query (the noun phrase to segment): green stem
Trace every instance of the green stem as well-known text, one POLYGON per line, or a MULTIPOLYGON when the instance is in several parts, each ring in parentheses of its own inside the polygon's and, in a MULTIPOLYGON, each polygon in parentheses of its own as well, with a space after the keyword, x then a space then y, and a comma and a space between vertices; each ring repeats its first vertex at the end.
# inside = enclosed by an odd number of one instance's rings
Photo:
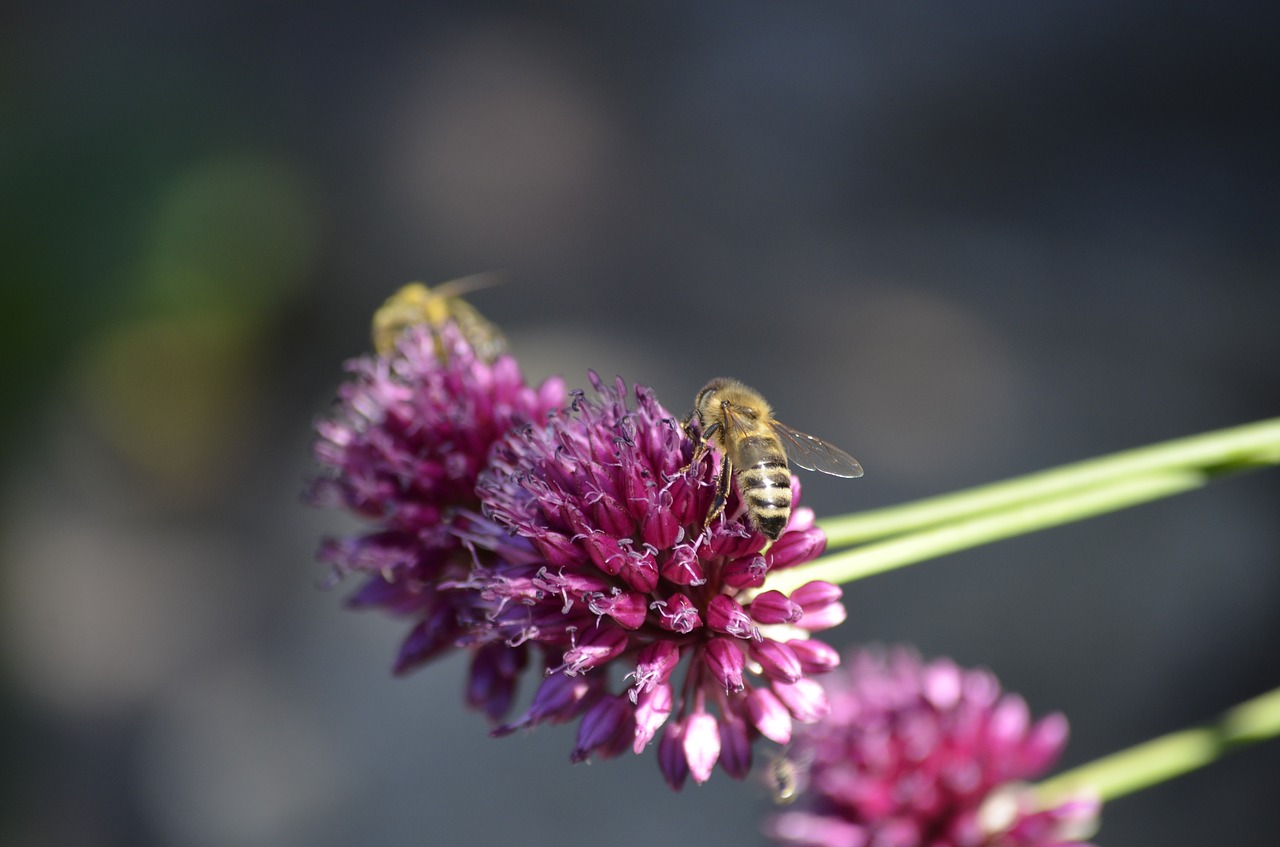
POLYGON ((813 579, 841 584, 968 548, 1109 512, 1196 488, 1208 481, 1205 472, 1179 471, 1152 473, 1018 506, 871 544, 849 551, 824 556, 809 564, 770 574, 764 587, 788 593, 813 579))
POLYGON ((961 491, 895 506, 819 521, 828 538, 828 549, 839 549, 874 540, 1019 506, 1029 501, 1053 498, 1131 477, 1167 471, 1196 471, 1211 474, 1262 464, 1280 464, 1280 417, 1112 454, 961 491))
POLYGON ((1036 790, 1043 805, 1053 805, 1078 792, 1085 791, 1096 794, 1105 802, 1160 783, 1214 762, 1226 753, 1241 746, 1280 736, 1280 687, 1234 707, 1212 724, 1165 735, 1067 771, 1039 784, 1036 790))
POLYGON ((1267 465, 1280 464, 1280 422, 1278 418, 1119 453, 989 485, 895 507, 823 521, 830 549, 872 539, 876 541, 848 551, 826 555, 810 564, 770 575, 764 587, 787 592, 813 579, 841 584, 957 551, 1102 514, 1200 487, 1218 476, 1267 465))

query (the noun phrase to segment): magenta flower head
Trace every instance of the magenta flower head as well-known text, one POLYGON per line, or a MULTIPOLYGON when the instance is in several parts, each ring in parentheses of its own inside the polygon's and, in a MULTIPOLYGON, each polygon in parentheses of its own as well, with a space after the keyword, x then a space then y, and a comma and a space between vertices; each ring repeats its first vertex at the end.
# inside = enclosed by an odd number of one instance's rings
POLYGON ((1032 724, 1026 703, 1017 695, 1003 694, 995 677, 986 670, 964 670, 944 658, 926 664, 910 649, 899 648, 890 652, 864 651, 851 656, 844 670, 825 679, 831 710, 825 720, 799 733, 788 756, 801 766, 807 808, 776 815, 766 823, 766 833, 781 844, 802 847, 1056 847, 1075 845, 1093 828, 1099 809, 1096 800, 1084 797, 1041 809, 1022 781, 1040 776, 1053 764, 1067 742, 1067 719, 1054 713, 1032 724))
POLYGON ((451 321, 440 326, 418 325, 405 330, 388 354, 356 358, 345 365, 353 377, 341 387, 332 413, 318 424, 314 454, 327 474, 313 484, 310 499, 318 504, 342 507, 374 524, 373 530, 350 538, 325 540, 318 555, 341 576, 354 571, 369 576, 350 602, 353 607, 377 607, 416 621, 395 662, 400 674, 450 650, 461 638, 467 595, 444 587, 446 583, 467 577, 473 557, 457 534, 464 514, 480 508, 474 485, 495 441, 514 427, 545 420, 549 411, 565 402, 564 385, 555 378, 535 389, 526 385, 515 360, 505 354, 489 362, 479 357, 466 337, 451 321))
POLYGON ((794 721, 814 722, 828 711, 822 688, 809 677, 839 664, 837 651, 808 635, 844 620, 838 586, 811 582, 788 594, 761 590, 767 573, 815 558, 826 544, 810 509, 793 509, 789 525, 774 544, 749 523, 734 492, 722 514, 705 526, 714 499, 718 456, 689 467, 695 444, 646 388, 635 387, 636 408, 628 411, 623 381, 606 387, 591 373, 598 400, 576 393, 572 404, 545 427, 520 427, 499 443, 477 487, 485 515, 516 538, 490 537, 487 543, 504 545, 498 567, 476 570, 470 583, 477 599, 470 634, 488 645, 539 645, 545 660, 544 678, 526 713, 494 730, 497 735, 543 722, 581 719, 573 760, 615 755, 628 747, 638 753, 656 739, 659 762, 667 781, 678 790, 688 777, 703 783, 717 763, 737 779, 750 772, 752 742, 761 736, 786 744, 794 721))

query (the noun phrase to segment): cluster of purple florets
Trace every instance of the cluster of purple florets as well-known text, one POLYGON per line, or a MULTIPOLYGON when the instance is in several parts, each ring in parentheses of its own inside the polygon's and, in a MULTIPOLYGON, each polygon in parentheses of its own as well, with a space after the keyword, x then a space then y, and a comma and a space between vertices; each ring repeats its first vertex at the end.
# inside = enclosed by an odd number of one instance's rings
POLYGON ((364 579, 349 604, 382 609, 412 623, 394 664, 399 674, 458 650, 471 656, 465 699, 491 719, 495 736, 543 723, 579 722, 573 761, 656 747, 660 768, 671 787, 707 780, 717 765, 737 779, 751 773, 755 742, 761 738, 786 746, 808 800, 768 823, 770 837, 792 847, 1044 847, 1067 843, 1097 808, 1086 800, 1040 809, 1009 786, 1044 772, 1066 743, 1066 720, 1056 714, 1031 725, 1025 704, 983 671, 964 671, 945 661, 924 664, 911 652, 857 654, 843 672, 838 651, 812 636, 845 620, 839 586, 814 580, 786 593, 766 588, 768 574, 814 560, 827 545, 810 509, 796 506, 781 536, 772 543, 749 521, 733 488, 723 511, 710 521, 721 458, 712 450, 694 463, 695 441, 648 389, 590 378, 593 393, 568 392, 559 378, 529 387, 512 357, 481 358, 458 326, 423 324, 406 330, 391 354, 354 359, 331 414, 319 423, 315 454, 324 471, 310 491, 314 503, 344 508, 372 525, 363 534, 324 541, 319 554, 340 577, 356 573, 364 579), (526 707, 513 716, 520 681, 529 674, 539 681, 526 707))
MULTIPOLYGON (((477 570, 469 585, 487 605, 472 631, 482 642, 540 646, 546 675, 528 711, 497 731, 583 714, 574 759, 644 749, 660 732, 659 761, 668 781, 677 788, 689 777, 705 782, 716 762, 739 779, 750 771, 752 743, 762 735, 784 744, 789 740, 793 721, 812 722, 827 712, 822 688, 808 676, 828 671, 840 662, 836 650, 808 636, 844 620, 839 588, 828 583, 810 582, 788 595, 762 589, 767 574, 813 559, 826 544, 810 509, 796 509, 783 535, 773 545, 742 516, 705 522, 715 494, 716 460, 690 465, 694 444, 675 419, 644 387, 637 387, 629 409, 625 384, 604 385, 592 374, 594 399, 580 393, 545 426, 519 428, 498 442, 477 487, 487 517, 530 545, 530 556, 477 570), (624 668, 622 690, 612 691, 606 667, 624 668)), ((724 514, 740 511, 732 498, 724 514)))
POLYGON ((494 442, 515 427, 543 419, 566 400, 563 381, 551 378, 535 389, 527 386, 516 362, 507 355, 487 364, 452 323, 436 329, 424 324, 405 331, 391 356, 364 356, 346 363, 352 378, 340 387, 332 413, 317 424, 316 458, 326 473, 313 484, 309 497, 318 504, 341 507, 374 524, 371 531, 347 538, 325 540, 318 557, 333 566, 337 575, 363 574, 363 587, 348 601, 352 607, 378 607, 415 622, 394 664, 401 674, 451 650, 464 633, 461 618, 468 598, 441 586, 450 580, 466 577, 471 559, 459 534, 464 512, 480 508, 474 485, 494 442))
POLYGON ((824 721, 800 730, 789 752, 805 792, 802 808, 774 816, 765 827, 769 835, 787 847, 1060 847, 1080 844, 1079 838, 1090 832, 1098 813, 1097 801, 1085 795, 1044 808, 1024 783, 1045 773, 1065 747, 1068 730, 1064 715, 1052 714, 1034 722, 1022 697, 1003 693, 995 677, 984 669, 962 669, 944 658, 925 663, 909 648, 887 650, 864 650, 851 656, 841 671, 824 679, 832 711, 824 721))
POLYGON ((810 678, 839 664, 837 651, 809 635, 845 619, 838 586, 812 582, 788 594, 762 589, 767 573, 814 559, 826 545, 810 509, 795 508, 784 534, 773 544, 746 519, 734 493, 722 515, 709 522, 719 458, 710 455, 692 466, 694 441, 647 389, 636 387, 632 410, 622 381, 606 386, 591 375, 595 396, 566 395, 559 380, 528 388, 510 356, 484 363, 454 326, 408 330, 391 356, 356 359, 333 414, 319 425, 318 459, 330 472, 314 486, 315 500, 341 506, 377 523, 373 532, 324 543, 320 555, 340 572, 367 575, 351 604, 378 607, 414 621, 395 665, 402 672, 455 649, 467 650, 472 658, 466 699, 496 722, 496 735, 542 723, 581 719, 574 760, 643 750, 657 737, 659 762, 668 782, 705 781, 717 763, 738 779, 748 774, 757 737, 787 743, 794 723, 818 720, 827 710, 823 688, 810 678), (531 665, 542 680, 523 714, 510 718, 519 679, 531 665))

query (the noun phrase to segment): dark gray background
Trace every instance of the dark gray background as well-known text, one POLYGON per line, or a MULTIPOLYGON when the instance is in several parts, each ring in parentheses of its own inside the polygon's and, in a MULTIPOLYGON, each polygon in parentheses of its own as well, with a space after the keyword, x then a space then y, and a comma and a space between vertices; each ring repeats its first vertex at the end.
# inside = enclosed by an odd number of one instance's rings
MULTIPOLYGON (((399 284, 503 268, 507 282, 472 299, 506 330, 531 377, 560 373, 582 387, 586 367, 650 384, 676 413, 711 375, 734 375, 762 390, 787 422, 848 448, 868 469, 857 483, 807 477, 806 500, 825 515, 895 503, 1127 447, 1275 415, 1280 387, 1276 15, 1272 4, 792 3, 419 3, 350 9, 277 3, 18 3, 0 15, 2 346, 7 368, 0 578, 3 742, 0 843, 34 845, 754 844, 764 789, 723 778, 676 796, 663 786, 651 755, 570 768, 571 730, 547 729, 497 742, 461 703, 462 663, 450 661, 397 681, 387 673, 404 624, 339 608, 345 588, 322 593, 312 553, 320 535, 350 529, 341 516, 301 507, 313 418, 325 409, 345 358, 367 347, 367 316, 399 284)), ((1198 721, 1280 682, 1280 476, 1271 471, 1146 507, 943 559, 852 586, 838 643, 906 641, 993 670, 1039 714, 1062 708, 1073 723, 1068 765, 1198 721)), ((1279 827, 1280 747, 1273 743, 1108 807, 1100 843, 1273 845, 1279 827)))

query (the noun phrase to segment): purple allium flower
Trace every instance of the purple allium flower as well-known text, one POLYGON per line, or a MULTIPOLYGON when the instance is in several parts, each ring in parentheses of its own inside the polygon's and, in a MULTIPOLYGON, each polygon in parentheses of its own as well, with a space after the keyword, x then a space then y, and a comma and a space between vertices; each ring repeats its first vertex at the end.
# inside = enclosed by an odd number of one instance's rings
MULTIPOLYGON (((467 520, 461 513, 479 510, 475 483, 495 441, 516 426, 545 420, 549 411, 565 402, 563 382, 549 379, 536 389, 527 386, 514 359, 504 355, 489 363, 481 359, 454 323, 437 327, 421 325, 405 330, 391 354, 356 358, 346 364, 353 377, 339 389, 337 401, 328 419, 318 422, 314 454, 327 473, 312 486, 311 499, 318 504, 343 507, 377 525, 368 534, 324 541, 318 557, 332 564, 339 576, 353 571, 369 575, 362 588, 349 600, 353 607, 378 607, 416 621, 395 662, 396 673, 403 673, 446 652, 460 640, 468 594, 443 587, 445 583, 466 578, 473 558, 457 531, 467 520)), ((518 657, 481 653, 474 658, 470 688, 472 700, 492 701, 504 678, 512 678, 520 670, 512 664, 518 657)))
POLYGON ((477 599, 468 633, 486 646, 541 647, 545 677, 527 712, 495 729, 497 735, 540 723, 581 719, 574 760, 613 755, 630 746, 637 754, 656 738, 660 766, 668 782, 678 790, 688 776, 703 783, 717 763, 737 779, 750 772, 752 742, 761 735, 783 744, 789 740, 793 721, 815 721, 828 709, 821 687, 808 677, 838 665, 837 652, 808 635, 844 620, 838 586, 810 582, 788 595, 761 589, 768 571, 798 565, 819 555, 826 543, 810 509, 795 508, 785 532, 772 544, 748 523, 735 491, 722 515, 704 527, 713 500, 719 458, 713 455, 688 468, 695 444, 646 388, 636 386, 637 409, 627 410, 623 381, 606 387, 591 373, 599 402, 577 393, 572 404, 545 427, 518 428, 499 443, 477 487, 486 517, 516 536, 512 540, 476 532, 471 539, 478 545, 503 543, 497 566, 475 568, 468 584, 477 599), (682 683, 672 674, 684 663, 682 683))
POLYGON ((765 832, 781 844, 797 847, 1057 847, 1080 844, 1095 823, 1100 804, 1083 796, 1046 809, 1038 807, 1023 781, 1039 776, 1053 764, 1065 745, 1068 731, 1065 716, 1054 713, 1032 724, 1026 702, 1016 695, 1002 693, 996 678, 985 669, 964 670, 944 658, 926 664, 910 649, 898 648, 890 652, 864 651, 852 655, 842 671, 825 679, 831 710, 826 719, 798 733, 789 755, 803 765, 800 779, 807 787, 807 808, 776 815, 767 822, 765 832))

